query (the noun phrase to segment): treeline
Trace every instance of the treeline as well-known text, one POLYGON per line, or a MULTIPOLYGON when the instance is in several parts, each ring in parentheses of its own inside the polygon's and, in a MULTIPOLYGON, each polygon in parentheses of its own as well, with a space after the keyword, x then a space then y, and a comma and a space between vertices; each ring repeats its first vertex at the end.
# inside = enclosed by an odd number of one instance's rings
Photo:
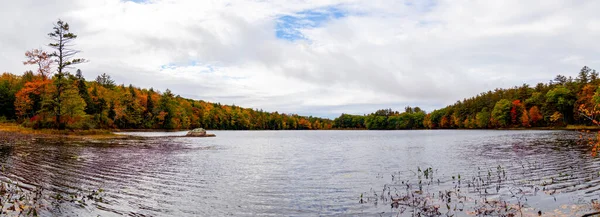
POLYGON ((151 89, 143 89, 132 86, 118 85, 106 74, 99 75, 95 81, 86 81, 80 69, 74 75, 70 71, 75 65, 87 62, 87 60, 75 57, 80 51, 73 49, 74 41, 77 37, 70 29, 69 24, 60 20, 55 23, 49 35, 51 41, 48 45, 53 51, 49 52, 39 49, 34 49, 25 53, 24 65, 32 65, 37 68, 36 72, 28 71, 21 75, 3 73, 0 77, 0 120, 15 120, 27 127, 38 128, 81 129, 115 128, 128 129, 185 129, 201 127, 209 129, 238 130, 273 130, 332 129, 332 120, 313 117, 307 117, 290 114, 271 113, 262 111, 183 98, 175 95, 168 89, 162 93, 151 89))
MULTIPOLYGON (((143 89, 132 86, 116 85, 109 75, 104 74, 97 77, 95 81, 86 81, 79 69, 75 75, 67 74, 66 85, 61 104, 61 122, 69 129, 85 129, 108 128, 133 129, 185 129, 201 127, 209 129, 240 130, 275 130, 332 129, 332 121, 327 119, 300 116, 292 114, 269 113, 264 111, 183 98, 175 95, 168 89, 162 93, 151 89, 143 89)), ((4 72, 0 77, 0 119, 11 119, 16 120, 28 127, 39 128, 56 128, 54 100, 51 98, 56 95, 54 86, 55 78, 49 79, 29 71, 20 76, 4 72)))
POLYGON ((335 128, 344 129, 359 129, 382 130, 418 129, 423 129, 424 127, 423 123, 427 114, 418 107, 413 108, 411 107, 406 107, 404 112, 393 111, 392 109, 385 109, 379 110, 374 113, 367 115, 355 115, 343 114, 333 121, 335 128))
POLYGON ((597 71, 584 65, 576 78, 559 75, 548 83, 538 83, 534 88, 526 84, 506 89, 495 89, 461 101, 441 109, 435 110, 427 114, 418 107, 414 108, 408 107, 401 113, 390 109, 378 111, 368 115, 353 115, 343 114, 334 120, 334 128, 343 128, 383 129, 387 130, 400 129, 460 129, 517 128, 542 127, 557 127, 571 124, 578 125, 591 125, 600 112, 597 106, 600 102, 600 78, 597 71))

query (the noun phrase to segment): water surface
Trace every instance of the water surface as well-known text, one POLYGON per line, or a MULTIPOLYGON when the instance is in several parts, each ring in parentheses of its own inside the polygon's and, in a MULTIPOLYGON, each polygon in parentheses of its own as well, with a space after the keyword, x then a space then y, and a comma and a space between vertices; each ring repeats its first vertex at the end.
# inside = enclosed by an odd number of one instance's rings
MULTIPOLYGON (((55 214, 77 215, 192 216, 243 216, 247 215, 298 216, 333 215, 396 216, 398 210, 390 207, 389 201, 377 201, 375 194, 387 185, 403 180, 414 180, 418 168, 435 168, 438 189, 453 185, 452 176, 474 177, 489 168, 504 167, 516 184, 520 179, 524 185, 552 180, 544 185, 544 191, 553 192, 551 196, 541 191, 528 201, 528 205, 547 213, 567 204, 584 204, 600 196, 600 160, 590 156, 589 147, 575 143, 578 133, 564 131, 426 130, 420 131, 213 131, 218 137, 208 138, 165 137, 182 135, 186 132, 158 133, 154 132, 130 133, 144 138, 132 140, 116 140, 109 143, 94 141, 62 141, 39 139, 1 151, 0 161, 8 168, 9 177, 29 185, 42 187, 52 193, 102 188, 106 190, 103 202, 95 202, 90 206, 82 208, 68 204, 59 204, 51 211, 55 214), (358 203, 362 193, 369 203, 358 203)), ((501 194, 491 194, 490 198, 511 198, 501 194)))

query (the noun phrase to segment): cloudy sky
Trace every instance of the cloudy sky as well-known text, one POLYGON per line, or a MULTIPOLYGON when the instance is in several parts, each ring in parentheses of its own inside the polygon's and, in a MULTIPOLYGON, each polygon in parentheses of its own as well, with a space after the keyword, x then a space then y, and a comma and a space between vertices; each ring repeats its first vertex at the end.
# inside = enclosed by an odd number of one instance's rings
POLYGON ((107 73, 120 83, 161 90, 170 89, 175 93, 185 97, 280 112, 327 117, 335 117, 341 113, 362 114, 381 108, 403 109, 406 105, 419 106, 429 111, 494 88, 505 88, 528 83, 548 82, 558 74, 575 76, 582 66, 598 67, 600 59, 600 1, 572 0, 525 1, 521 0, 492 1, 464 0, 296 0, 280 1, 258 0, 239 1, 183 0, 72 0, 41 1, 35 0, 5 1, 0 8, 0 71, 19 73, 32 68, 22 65, 25 50, 36 48, 47 48, 48 39, 46 35, 58 18, 68 22, 78 37, 76 46, 84 52, 79 56, 89 59, 89 63, 79 66, 89 81, 102 73, 107 73))

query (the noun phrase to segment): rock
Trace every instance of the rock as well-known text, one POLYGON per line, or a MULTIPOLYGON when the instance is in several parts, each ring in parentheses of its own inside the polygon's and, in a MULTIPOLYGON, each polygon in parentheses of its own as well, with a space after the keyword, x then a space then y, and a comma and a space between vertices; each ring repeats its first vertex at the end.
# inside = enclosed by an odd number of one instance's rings
POLYGON ((190 131, 186 134, 186 137, 213 137, 216 135, 212 134, 207 134, 205 129, 201 128, 197 128, 190 131))
POLYGON ((188 132, 186 136, 205 136, 206 134, 206 130, 202 128, 198 128, 194 129, 188 132))

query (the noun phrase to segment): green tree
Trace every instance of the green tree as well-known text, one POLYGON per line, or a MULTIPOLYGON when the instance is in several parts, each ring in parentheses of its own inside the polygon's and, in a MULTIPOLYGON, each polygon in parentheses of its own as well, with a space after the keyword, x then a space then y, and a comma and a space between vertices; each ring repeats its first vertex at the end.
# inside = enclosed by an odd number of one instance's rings
POLYGON ((107 117, 112 121, 114 121, 116 117, 116 113, 114 103, 111 103, 108 111, 107 117))
POLYGON ((63 100, 60 106, 61 107, 60 111, 62 112, 60 116, 67 116, 71 118, 81 117, 85 115, 84 111, 86 106, 85 102, 80 96, 78 92, 75 88, 69 88, 64 91, 63 96, 63 100))
POLYGON ((500 99, 495 105, 492 111, 491 115, 495 122, 498 127, 504 127, 508 126, 511 122, 511 117, 510 113, 512 106, 512 102, 506 99, 500 99))
POLYGON ((154 119, 154 102, 152 98, 153 95, 155 94, 153 89, 151 88, 148 92, 146 99, 146 107, 143 114, 145 128, 151 128, 154 124, 153 117, 154 119))
POLYGON ((114 80, 112 80, 111 76, 105 73, 101 74, 102 75, 97 76, 96 81, 98 84, 106 88, 111 89, 115 88, 116 86, 114 80))
POLYGON ((80 128, 85 120, 84 120, 86 115, 84 109, 85 111, 86 104, 79 94, 78 89, 73 84, 76 82, 72 79, 66 79, 62 87, 62 92, 59 97, 59 100, 56 100, 58 88, 58 86, 51 86, 42 104, 44 112, 48 112, 62 118, 60 125, 61 130, 66 127, 73 128, 80 128))
POLYGON ((131 129, 135 129, 140 127, 142 123, 143 118, 142 113, 143 115, 143 110, 138 101, 132 96, 130 92, 127 92, 121 97, 120 104, 125 106, 124 114, 117 118, 116 123, 119 128, 131 129))
POLYGON ((3 73, 0 77, 0 117, 3 117, 7 119, 12 119, 16 118, 15 102, 16 98, 15 93, 22 87, 17 84, 18 77, 8 73, 3 73))
MULTIPOLYGON (((167 129, 172 129, 175 127, 173 122, 174 110, 175 103, 174 99, 174 95, 172 93, 168 88, 161 96, 159 100, 159 108, 161 112, 160 118, 162 122, 162 128, 167 129)), ((223 128, 223 125, 219 126, 223 128)))
POLYGON ((78 91, 80 96, 84 101, 86 104, 85 112, 88 114, 95 114, 96 110, 97 110, 88 91, 85 79, 82 74, 82 71, 79 69, 77 69, 76 74, 76 79, 78 91))
POLYGON ((490 113, 487 108, 483 108, 481 111, 476 114, 476 124, 478 128, 488 128, 490 119, 490 113))
POLYGON ((577 78, 576 77, 577 82, 581 83, 582 84, 587 84, 589 82, 589 78, 590 74, 592 71, 589 67, 585 66, 580 70, 580 71, 577 78))
POLYGON ((572 117, 573 106, 575 101, 575 98, 573 94, 567 87, 563 86, 558 86, 546 93, 547 102, 556 108, 556 111, 558 111, 562 114, 563 122, 566 122, 569 117, 572 117))

